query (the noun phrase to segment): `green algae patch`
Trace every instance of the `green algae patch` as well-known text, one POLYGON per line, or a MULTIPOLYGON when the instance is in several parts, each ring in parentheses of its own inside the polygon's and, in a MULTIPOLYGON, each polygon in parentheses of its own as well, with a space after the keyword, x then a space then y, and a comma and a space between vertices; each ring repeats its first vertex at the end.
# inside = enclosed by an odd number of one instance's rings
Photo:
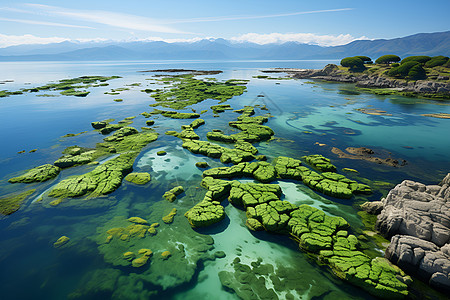
POLYGON ((216 144, 213 144, 206 141, 190 140, 185 140, 181 147, 187 149, 193 153, 197 154, 201 154, 213 158, 220 158, 221 162, 226 163, 230 163, 237 164, 241 162, 250 161, 254 159, 254 157, 252 153, 244 151, 237 149, 232 149, 223 147, 216 144))
POLYGON ((184 188, 181 186, 177 186, 164 193, 163 197, 168 201, 171 202, 175 201, 178 195, 182 194, 184 192, 184 188))
POLYGON ((214 105, 210 107, 212 110, 214 114, 225 112, 227 110, 233 110, 229 104, 220 104, 218 105, 214 105))
POLYGON ((205 177, 209 176, 215 178, 233 178, 248 177, 252 177, 261 182, 268 182, 272 181, 276 179, 276 172, 274 167, 270 164, 266 162, 254 162, 250 163, 244 162, 238 164, 231 167, 222 167, 214 168, 207 170, 203 172, 203 176, 205 177))
POLYGON ((125 153, 98 166, 92 171, 82 175, 69 178, 58 183, 48 194, 50 197, 59 198, 77 197, 86 196, 95 197, 108 194, 116 190, 120 185, 124 177, 131 172, 134 161, 138 153, 133 152, 131 153, 125 153))
POLYGON ((163 222, 167 224, 171 224, 173 222, 174 218, 174 217, 177 213, 177 209, 175 208, 173 208, 170 212, 170 213, 165 216, 162 217, 163 222))
POLYGON ((73 166, 87 164, 93 161, 97 158, 108 153, 103 151, 98 151, 97 149, 93 149, 80 147, 75 145, 68 147, 62 152, 64 155, 54 162, 54 165, 60 168, 68 168, 73 166))
POLYGON ((151 176, 149 173, 145 172, 140 172, 142 173, 136 172, 135 172, 127 175, 124 179, 129 182, 140 185, 143 185, 151 181, 151 176))
POLYGON ((10 194, 0 198, 0 214, 5 215, 9 215, 17 211, 21 206, 24 201, 32 194, 36 191, 36 189, 32 189, 18 194, 10 194))
POLYGON ((246 88, 243 82, 239 82, 227 81, 226 83, 207 80, 194 79, 192 74, 187 74, 183 75, 177 75, 160 79, 164 84, 171 84, 166 90, 157 90, 149 95, 156 100, 155 105, 174 109, 183 109, 191 105, 202 102, 207 99, 219 100, 220 102, 224 102, 232 98, 232 97, 242 95, 246 88))
POLYGON ((165 110, 154 109, 152 112, 143 114, 144 116, 147 115, 154 115, 161 114, 162 116, 174 119, 193 119, 198 118, 201 116, 197 113, 185 113, 173 111, 169 111, 165 110))
POLYGON ((61 237, 57 239, 57 241, 53 244, 54 248, 59 248, 67 244, 70 240, 70 238, 66 236, 61 236, 61 237))
POLYGON ((324 172, 334 172, 336 171, 336 167, 332 164, 331 163, 330 159, 326 158, 321 155, 316 154, 316 155, 303 156, 302 159, 303 159, 311 166, 319 171, 324 172))
POLYGON ((39 166, 29 170, 24 174, 20 176, 9 179, 8 182, 13 183, 25 183, 42 182, 46 181, 55 177, 59 174, 60 170, 60 168, 56 166, 54 166, 50 164, 44 164, 46 165, 39 166))

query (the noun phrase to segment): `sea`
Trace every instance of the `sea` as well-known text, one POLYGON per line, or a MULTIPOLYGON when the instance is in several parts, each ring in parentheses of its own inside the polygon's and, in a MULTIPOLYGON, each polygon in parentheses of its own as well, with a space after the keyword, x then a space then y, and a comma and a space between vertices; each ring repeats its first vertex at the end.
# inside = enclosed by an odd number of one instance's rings
MULTIPOLYGON (((269 162, 281 155, 299 159, 305 155, 320 154, 330 159, 340 174, 375 187, 373 194, 345 200, 332 198, 311 190, 300 182, 279 180, 283 193, 282 199, 297 205, 306 204, 316 207, 331 215, 344 217, 350 224, 352 232, 357 235, 373 231, 361 219, 359 205, 366 201, 376 201, 386 196, 389 190, 404 180, 420 181, 425 184, 437 184, 450 170, 450 120, 428 117, 422 114, 450 113, 450 102, 390 95, 382 96, 360 92, 351 84, 316 81, 305 79, 276 79, 286 74, 260 72, 273 68, 319 69, 330 63, 340 63, 333 60, 313 60, 268 61, 136 61, 72 62, 0 62, 0 90, 12 91, 40 86, 66 78, 93 75, 122 77, 108 81, 109 86, 90 87, 88 97, 61 96, 58 92, 45 92, 55 97, 40 97, 44 92, 14 95, 0 99, 0 198, 32 188, 37 191, 24 202, 17 212, 0 218, 0 281, 1 299, 220 299, 254 299, 246 291, 246 286, 257 285, 274 290, 279 299, 375 299, 366 292, 336 277, 327 266, 320 265, 315 258, 299 249, 298 244, 286 236, 250 231, 245 225, 245 211, 223 201, 227 217, 217 225, 203 229, 192 229, 183 214, 202 199, 206 191, 200 186, 202 171, 195 166, 195 162, 206 162, 212 167, 224 166, 219 160, 191 153, 181 147, 182 140, 164 133, 169 130, 179 131, 192 120, 175 120, 156 115, 151 117, 155 121, 154 130, 159 133, 158 140, 147 145, 138 156, 133 167, 133 172, 149 172, 152 177, 150 183, 140 186, 125 182, 113 193, 100 198, 67 200, 56 206, 45 205, 38 199, 64 178, 88 172, 96 166, 81 166, 63 170, 56 178, 42 183, 22 184, 7 183, 9 178, 23 174, 25 170, 56 161, 67 146, 95 147, 105 137, 92 129, 91 122, 114 118, 117 122, 133 115, 133 127, 141 129, 147 120, 140 113, 152 111, 155 100, 141 90, 155 87, 155 73, 141 71, 164 69, 221 70, 221 74, 196 76, 196 78, 235 79, 249 80, 246 92, 227 101, 234 110, 248 106, 266 106, 268 111, 255 110, 259 114, 271 113, 267 123, 275 132, 273 139, 255 144, 260 154, 266 155, 269 162), (104 241, 107 230, 127 225, 126 218, 139 217, 160 225, 155 236, 147 237, 145 246, 154 252, 147 265, 137 268, 124 264, 121 250, 108 248, 104 241), (349 147, 368 147, 381 157, 403 162, 396 167, 357 159, 341 158, 332 152, 333 147, 344 151, 349 147), (162 197, 163 193, 178 184, 186 190, 171 204, 162 197), (249 278, 235 277, 237 263, 252 267, 249 278), (160 219, 174 208, 178 208, 173 224, 164 224, 160 219), (53 245, 60 236, 68 236, 71 240, 59 249, 53 245), (105 94, 113 89, 124 88, 118 95, 105 94), (166 259, 161 258, 162 251, 171 251, 171 256, 166 259), (288 279, 290 284, 281 283, 273 277, 288 279), (377 115, 364 113, 373 110, 385 112, 377 115), (259 265, 265 266, 270 272, 261 272, 259 265), (156 154, 161 150, 168 152, 164 157, 156 154), (345 167, 358 172, 344 172, 345 167), (275 79, 262 78, 257 76, 269 76, 275 79), (71 137, 62 136, 80 133, 71 137)), ((210 99, 186 108, 183 112, 209 110, 200 116, 207 123, 194 131, 205 141, 208 130, 219 129, 227 133, 234 133, 227 123, 237 119, 238 114, 229 109, 215 117, 209 108, 219 101, 210 99)), ((373 246, 372 252, 384 256, 384 247, 373 246)))

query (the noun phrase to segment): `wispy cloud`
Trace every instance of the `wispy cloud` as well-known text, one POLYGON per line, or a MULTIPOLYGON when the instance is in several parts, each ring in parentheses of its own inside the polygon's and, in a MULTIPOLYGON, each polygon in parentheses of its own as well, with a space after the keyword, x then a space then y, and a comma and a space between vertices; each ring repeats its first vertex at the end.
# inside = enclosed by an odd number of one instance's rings
POLYGON ((123 29, 145 31, 150 32, 169 33, 188 34, 188 32, 184 32, 168 26, 162 25, 160 21, 145 17, 108 11, 92 10, 77 10, 39 4, 26 4, 26 6, 43 11, 44 12, 49 15, 54 15, 72 19, 85 21, 114 27, 123 29))
POLYGON ((260 34, 254 33, 248 33, 236 37, 232 37, 230 40, 237 42, 250 42, 260 44, 295 42, 315 45, 324 46, 334 46, 343 45, 351 42, 355 40, 368 39, 368 38, 364 36, 356 38, 349 34, 331 35, 319 35, 311 33, 288 33, 286 34, 278 33, 260 34))
POLYGON ((73 25, 60 23, 41 21, 31 20, 22 19, 6 18, 0 17, 0 21, 4 21, 20 23, 38 25, 53 26, 60 27, 79 28, 83 28, 94 29, 93 27, 77 25, 73 25))
POLYGON ((332 12, 337 12, 353 10, 353 8, 340 8, 338 9, 319 10, 311 11, 296 12, 288 13, 284 13, 267 15, 251 16, 225 16, 205 18, 197 18, 187 19, 171 20, 165 21, 162 23, 166 24, 187 23, 208 22, 225 21, 242 20, 257 19, 270 18, 283 17, 301 15, 312 14, 332 12))

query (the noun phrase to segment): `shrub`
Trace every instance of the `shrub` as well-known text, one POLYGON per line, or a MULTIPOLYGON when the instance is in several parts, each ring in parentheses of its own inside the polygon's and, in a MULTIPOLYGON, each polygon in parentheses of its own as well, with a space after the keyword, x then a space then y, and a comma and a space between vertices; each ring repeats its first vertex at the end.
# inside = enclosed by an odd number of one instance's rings
POLYGON ((422 64, 424 64, 432 58, 428 56, 411 56, 404 58, 401 62, 401 64, 403 64, 410 61, 414 61, 418 62, 422 64))
POLYGON ((402 78, 408 76, 408 74, 411 68, 417 65, 420 65, 420 63, 415 61, 410 61, 393 68, 390 69, 388 73, 389 76, 397 77, 401 77, 402 78))
POLYGON ((367 56, 355 56, 355 57, 360 59, 364 62, 362 63, 369 64, 373 63, 371 58, 367 56))
POLYGON ((395 55, 384 55, 380 57, 375 61, 375 63, 380 64, 387 64, 391 63, 398 62, 401 60, 399 56, 395 55))
POLYGON ((436 57, 432 57, 429 61, 427 61, 425 65, 426 67, 430 67, 441 66, 445 64, 449 61, 449 57, 441 56, 434 56, 436 57))
POLYGON ((340 62, 343 67, 348 67, 351 71, 363 70, 365 69, 363 60, 357 57, 349 57, 342 59, 341 62, 340 62))
POLYGON ((398 63, 393 63, 392 62, 391 67, 397 67, 401 65, 398 63))
POLYGON ((423 67, 419 64, 418 64, 411 67, 408 73, 408 78, 416 80, 425 79, 427 78, 426 72, 423 67))

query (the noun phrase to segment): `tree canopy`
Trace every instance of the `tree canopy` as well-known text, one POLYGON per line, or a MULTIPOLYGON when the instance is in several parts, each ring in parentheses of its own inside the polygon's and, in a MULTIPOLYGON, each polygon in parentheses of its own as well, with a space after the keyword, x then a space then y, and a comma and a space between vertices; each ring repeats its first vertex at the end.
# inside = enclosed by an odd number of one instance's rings
POLYGON ((375 63, 380 64, 388 64, 396 62, 399 62, 401 60, 399 56, 395 55, 384 55, 380 57, 375 61, 375 63))
POLYGON ((354 56, 360 59, 365 63, 372 63, 372 59, 370 57, 366 56, 354 56))
POLYGON ((340 63, 343 67, 347 67, 351 70, 354 71, 363 70, 365 69, 364 62, 363 60, 357 57, 347 57, 343 59, 342 59, 340 63))
POLYGON ((449 61, 449 57, 443 56, 434 56, 436 57, 432 57, 429 61, 428 60, 425 64, 426 67, 430 67, 441 66, 445 64, 449 61))
POLYGON ((414 61, 418 62, 422 64, 424 64, 430 60, 431 60, 431 57, 427 56, 411 56, 404 58, 401 62, 401 64, 403 64, 410 61, 414 61))

